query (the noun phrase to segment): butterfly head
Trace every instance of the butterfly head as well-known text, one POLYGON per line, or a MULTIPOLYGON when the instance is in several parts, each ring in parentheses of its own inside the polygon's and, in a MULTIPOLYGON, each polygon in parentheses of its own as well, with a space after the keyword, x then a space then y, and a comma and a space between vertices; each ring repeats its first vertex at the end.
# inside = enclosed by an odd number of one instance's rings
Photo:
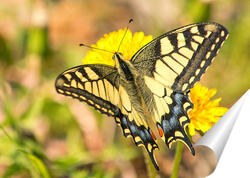
POLYGON ((123 63, 124 59, 123 54, 118 52, 115 52, 112 58, 115 62, 116 67, 119 68, 120 64, 123 63))
POLYGON ((123 54, 118 52, 115 52, 112 58, 115 62, 117 60, 115 59, 123 58, 123 54))

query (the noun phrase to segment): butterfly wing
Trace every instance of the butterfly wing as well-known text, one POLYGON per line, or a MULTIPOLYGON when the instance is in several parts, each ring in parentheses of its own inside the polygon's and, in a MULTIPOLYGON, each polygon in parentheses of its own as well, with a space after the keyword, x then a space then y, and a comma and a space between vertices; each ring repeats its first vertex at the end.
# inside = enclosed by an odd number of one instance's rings
MULTIPOLYGON (((140 115, 134 108, 130 100, 127 92, 128 92, 125 88, 126 84, 122 83, 123 81, 121 80, 116 68, 105 65, 93 64, 91 65, 83 65, 72 68, 64 72, 57 77, 55 84, 56 89, 58 93, 66 96, 70 96, 86 103, 93 107, 100 112, 109 116, 113 116, 115 120, 122 130, 125 137, 132 137, 134 141, 137 146, 144 146, 148 152, 151 159, 156 169, 159 170, 159 168, 155 160, 153 152, 154 149, 158 148, 158 147, 155 141, 155 137, 149 127, 142 112, 140 115)), ((134 101, 140 105, 140 98, 138 101, 134 101)))
POLYGON ((104 65, 100 65, 94 64, 96 65, 84 65, 75 67, 68 70, 59 75, 56 80, 55 85, 57 92, 66 96, 70 96, 86 103, 93 107, 100 112, 109 116, 115 116, 117 106, 119 102, 119 96, 118 92, 119 88, 119 77, 116 69, 110 66, 104 65))
POLYGON ((209 22, 194 24, 179 28, 164 34, 161 36, 155 39, 140 49, 131 59, 137 71, 143 75, 149 76, 162 83, 166 86, 177 92, 185 92, 194 86, 196 82, 198 82, 218 52, 221 46, 226 39, 228 35, 227 29, 217 23, 209 22))
POLYGON ((172 143, 179 140, 185 143, 188 147, 193 155, 195 154, 195 150, 194 150, 190 141, 185 131, 185 127, 191 122, 187 114, 189 110, 193 108, 193 105, 189 98, 187 93, 179 93, 172 90, 165 86, 161 83, 150 77, 146 76, 141 76, 137 81, 138 87, 141 93, 143 99, 148 110, 156 124, 159 134, 168 147, 171 148, 172 143))
POLYGON ((194 107, 188 96, 187 91, 194 86, 196 82, 198 82, 218 52, 218 51, 228 35, 228 31, 222 26, 215 23, 208 22, 190 25, 168 32, 157 38, 140 49, 131 59, 133 65, 140 76, 137 82, 148 110, 155 121, 161 137, 170 149, 172 143, 177 140, 184 141, 194 156, 195 152, 185 132, 185 128, 190 122, 187 112, 194 107))
POLYGON ((158 171, 159 169, 158 165, 155 159, 154 153, 153 151, 158 148, 158 146, 156 142, 156 138, 151 130, 148 125, 147 120, 145 120, 146 117, 144 113, 142 107, 139 112, 137 107, 137 109, 135 109, 136 105, 140 107, 142 105, 138 102, 142 99, 137 99, 139 100, 130 102, 129 96, 126 90, 125 91, 121 85, 120 87, 120 92, 119 92, 121 99, 119 110, 119 112, 117 112, 116 121, 118 125, 120 125, 123 131, 124 136, 128 138, 128 137, 132 137, 137 147, 138 146, 144 146, 144 147, 147 151, 153 164, 158 171))

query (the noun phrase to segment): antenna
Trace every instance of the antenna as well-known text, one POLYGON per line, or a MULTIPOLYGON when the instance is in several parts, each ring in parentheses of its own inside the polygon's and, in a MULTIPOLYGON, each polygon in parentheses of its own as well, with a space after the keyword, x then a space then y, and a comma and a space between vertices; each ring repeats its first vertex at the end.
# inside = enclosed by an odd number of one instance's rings
POLYGON ((114 54, 114 52, 104 49, 97 48, 93 47, 83 44, 79 44, 79 46, 84 46, 89 48, 92 49, 103 51, 108 52, 114 54))
MULTIPOLYGON (((97 47, 92 47, 88 45, 83 44, 79 44, 79 46, 84 46, 89 48, 92 49, 103 51, 108 52, 114 54, 114 52, 104 49, 96 48, 97 47)), ((129 25, 133 20, 134 19, 130 19, 129 22, 128 27, 127 25, 126 30, 120 43, 118 47, 118 51, 117 52, 119 51, 121 45, 126 34, 129 27, 129 25)))
POLYGON ((120 47, 126 34, 129 27, 129 25, 132 21, 133 23, 133 19, 131 19, 130 18, 129 23, 124 34, 122 39, 118 47, 117 53, 118 52, 119 52, 120 47))

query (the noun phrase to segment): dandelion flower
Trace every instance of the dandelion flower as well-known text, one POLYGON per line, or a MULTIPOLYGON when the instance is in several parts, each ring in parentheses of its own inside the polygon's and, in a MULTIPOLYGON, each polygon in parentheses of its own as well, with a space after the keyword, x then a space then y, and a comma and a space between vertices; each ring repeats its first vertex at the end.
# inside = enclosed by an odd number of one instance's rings
MULTIPOLYGON (((102 49, 103 49, 114 52, 118 52, 122 53, 124 58, 129 59, 142 47, 148 43, 153 39, 151 35, 145 37, 143 32, 137 32, 132 35, 132 32, 128 29, 126 35, 125 33, 126 29, 125 27, 125 29, 121 29, 117 31, 111 32, 109 34, 105 34, 103 38, 102 38, 95 44, 94 44, 90 46, 95 48, 102 49), (119 51, 117 51, 119 46, 121 42, 122 42, 119 51), (125 34, 123 41, 122 40, 122 39, 124 35, 125 34)), ((114 66, 115 64, 114 60, 112 58, 113 54, 108 52, 94 49, 89 51, 88 51, 85 57, 82 61, 83 61, 83 64, 104 64, 114 66)))
POLYGON ((195 130, 200 131, 204 133, 208 131, 228 110, 228 108, 222 107, 218 107, 221 100, 221 98, 216 99, 210 101, 210 98, 216 94, 217 90, 215 89, 209 89, 205 87, 201 87, 201 85, 200 84, 196 84, 190 91, 191 102, 192 101, 194 105, 194 107, 188 114, 189 116, 191 121, 189 125, 188 124, 189 133, 191 136, 195 135, 195 130))

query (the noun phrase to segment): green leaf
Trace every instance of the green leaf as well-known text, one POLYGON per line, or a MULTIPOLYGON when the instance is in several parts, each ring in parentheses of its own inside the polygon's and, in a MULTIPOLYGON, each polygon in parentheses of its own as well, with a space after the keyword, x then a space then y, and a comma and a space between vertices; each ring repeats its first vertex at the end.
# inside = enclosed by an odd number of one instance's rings
POLYGON ((14 142, 18 148, 17 150, 21 151, 29 160, 35 168, 38 173, 44 178, 48 178, 52 177, 50 176, 48 171, 44 163, 37 157, 31 154, 30 154, 22 149, 21 149, 22 147, 12 138, 10 136, 4 129, 0 124, 0 128, 10 140, 14 142))
POLYGON ((22 152, 23 152, 35 168, 40 175, 44 178, 50 178, 50 176, 48 171, 44 163, 37 157, 31 154, 30 154, 23 150, 19 149, 18 150, 22 152))

